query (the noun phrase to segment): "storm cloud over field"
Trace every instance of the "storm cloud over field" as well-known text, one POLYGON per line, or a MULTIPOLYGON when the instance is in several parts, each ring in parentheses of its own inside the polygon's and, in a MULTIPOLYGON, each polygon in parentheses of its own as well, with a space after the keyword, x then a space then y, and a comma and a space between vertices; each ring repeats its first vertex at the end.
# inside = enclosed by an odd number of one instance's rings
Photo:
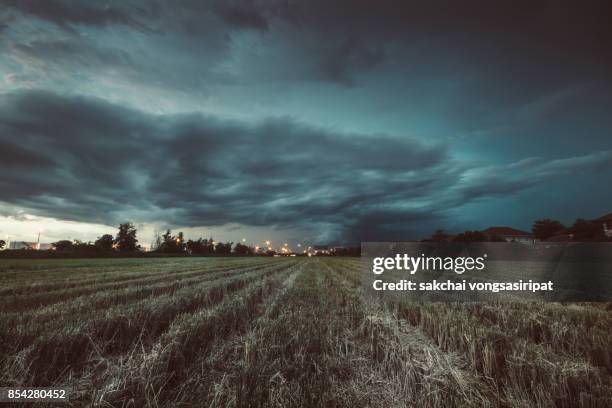
POLYGON ((139 223, 183 227, 204 227, 237 224, 247 228, 277 228, 314 241, 347 242, 418 238, 437 228, 479 228, 499 224, 527 228, 534 218, 553 217, 568 221, 578 217, 594 217, 611 211, 612 189, 604 187, 612 175, 612 32, 608 27, 609 6, 603 1, 580 6, 546 2, 505 5, 474 1, 395 5, 390 2, 335 1, 145 2, 0 1, 0 215, 11 218, 16 211, 68 221, 113 225, 128 219, 139 223))

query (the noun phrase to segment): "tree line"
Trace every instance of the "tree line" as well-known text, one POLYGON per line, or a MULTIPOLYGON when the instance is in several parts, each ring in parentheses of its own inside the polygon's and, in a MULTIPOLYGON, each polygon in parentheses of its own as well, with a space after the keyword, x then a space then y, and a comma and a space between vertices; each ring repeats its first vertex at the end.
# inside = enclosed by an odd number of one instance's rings
MULTIPOLYGON (((570 226, 563 225, 560 221, 546 218, 534 221, 531 231, 535 239, 542 241, 558 236, 564 236, 564 239, 579 242, 611 242, 612 238, 606 236, 601 225, 595 222, 583 219, 578 219, 570 226)), ((447 234, 444 230, 438 229, 425 241, 445 242, 443 241, 464 242, 507 242, 504 238, 493 235, 486 235, 482 231, 472 230, 465 231, 456 235, 447 234)))
POLYGON ((248 246, 241 243, 234 244, 233 242, 215 242, 212 237, 208 239, 204 238, 192 239, 186 240, 182 231, 175 236, 169 228, 164 234, 156 236, 155 241, 151 250, 156 253, 167 254, 188 254, 206 256, 220 255, 225 256, 233 254, 240 255, 253 255, 255 252, 254 248, 248 246))
MULTIPOLYGON (((137 230, 133 223, 128 222, 119 225, 116 235, 104 234, 92 242, 85 242, 78 240, 60 240, 52 243, 52 251, 32 251, 33 248, 27 249, 4 251, 0 252, 0 256, 11 257, 73 257, 136 256, 166 256, 183 255, 206 256, 271 256, 278 255, 276 251, 268 249, 259 251, 252 247, 239 242, 218 242, 211 238, 186 239, 183 232, 178 232, 175 236, 169 228, 162 234, 156 234, 151 250, 146 253, 139 243, 137 237, 137 230)), ((359 256, 359 248, 344 248, 328 254, 335 256, 359 256)), ((0 250, 7 244, 0 240, 0 250)))
MULTIPOLYGON (((254 249, 240 243, 235 245, 231 242, 215 242, 212 238, 208 239, 200 238, 186 240, 182 231, 174 236, 169 228, 163 235, 156 235, 155 240, 151 249, 150 254, 189 254, 207 256, 219 255, 224 256, 233 255, 254 255, 254 249)), ((105 234, 99 237, 93 242, 82 242, 78 240, 62 240, 52 243, 53 249, 58 253, 76 253, 96 255, 113 254, 134 254, 143 253, 144 249, 139 245, 137 237, 137 230, 133 224, 128 222, 119 225, 117 234, 114 236, 110 234, 105 234)))

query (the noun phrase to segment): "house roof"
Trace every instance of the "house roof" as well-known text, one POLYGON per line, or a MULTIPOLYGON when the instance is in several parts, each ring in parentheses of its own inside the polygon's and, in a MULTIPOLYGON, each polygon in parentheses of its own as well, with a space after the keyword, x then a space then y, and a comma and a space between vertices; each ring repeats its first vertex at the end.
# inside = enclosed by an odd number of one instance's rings
POLYGON ((509 227, 499 227, 490 227, 482 231, 483 234, 491 236, 512 236, 519 237, 519 236, 523 237, 527 236, 530 237, 533 235, 529 232, 520 230, 509 227))

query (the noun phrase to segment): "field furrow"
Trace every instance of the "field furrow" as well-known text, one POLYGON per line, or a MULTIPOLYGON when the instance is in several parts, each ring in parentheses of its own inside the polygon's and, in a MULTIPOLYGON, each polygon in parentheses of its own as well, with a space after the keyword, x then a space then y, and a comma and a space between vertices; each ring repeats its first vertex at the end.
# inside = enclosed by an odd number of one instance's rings
POLYGON ((0 321, 5 319, 9 320, 17 318, 23 321, 28 319, 28 310, 37 315, 45 315, 47 311, 58 310, 63 313, 68 308, 78 308, 79 304, 87 304, 86 312, 92 307, 96 309, 96 305, 115 304, 114 299, 120 300, 124 299, 129 300, 146 297, 148 290, 153 295, 172 291, 173 286, 179 288, 194 283, 225 278, 245 273, 254 272, 269 267, 269 265, 242 266, 236 267, 230 266, 168 274, 154 278, 135 279, 133 280, 81 287, 31 295, 13 296, 3 300, 5 313, 0 314, 0 321))
POLYGON ((8 363, 14 377, 25 376, 35 383, 47 384, 53 382, 63 372, 64 366, 77 370, 84 366, 90 353, 95 350, 102 350, 106 353, 122 353, 136 343, 150 344, 169 326, 176 316, 218 303, 229 294, 246 286, 255 280, 269 276, 289 267, 292 263, 286 262, 243 277, 241 276, 216 283, 206 282, 178 290, 171 295, 163 295, 151 300, 147 299, 127 306, 117 305, 98 315, 92 315, 86 320, 80 320, 75 324, 65 324, 54 321, 49 326, 31 327, 33 326, 18 327, 12 332, 6 334, 3 348, 16 355, 8 363), (42 336, 43 332, 49 335, 42 336))
POLYGON ((292 267, 257 281, 235 293, 222 302, 211 308, 202 308, 192 313, 184 314, 175 319, 166 332, 158 338, 155 344, 144 352, 131 353, 117 360, 111 370, 112 376, 103 376, 93 381, 100 384, 95 393, 84 393, 83 399, 99 404, 122 405, 129 401, 138 401, 152 405, 176 404, 183 395, 171 390, 183 388, 175 385, 191 380, 190 373, 201 371, 198 361, 215 352, 219 343, 226 343, 229 336, 238 334, 266 309, 265 305, 278 298, 278 291, 287 286, 298 273, 300 268, 292 267), (160 402, 159 390, 168 389, 160 402), (140 375, 134 376, 134 371, 140 375))
POLYGON ((193 265, 187 267, 178 265, 167 269, 163 268, 156 270, 147 269, 147 272, 139 271, 131 271, 127 272, 117 271, 106 274, 98 274, 92 278, 82 279, 59 280, 52 283, 41 282, 28 285, 22 285, 6 288, 1 291, 2 301, 9 302, 20 296, 32 296, 39 294, 46 296, 56 293, 60 295, 72 289, 77 290, 85 290, 98 287, 107 284, 111 287, 124 284, 130 284, 144 282, 158 278, 163 278, 167 276, 218 270, 224 270, 250 266, 254 266, 253 263, 219 264, 208 264, 205 260, 204 265, 202 263, 193 265))

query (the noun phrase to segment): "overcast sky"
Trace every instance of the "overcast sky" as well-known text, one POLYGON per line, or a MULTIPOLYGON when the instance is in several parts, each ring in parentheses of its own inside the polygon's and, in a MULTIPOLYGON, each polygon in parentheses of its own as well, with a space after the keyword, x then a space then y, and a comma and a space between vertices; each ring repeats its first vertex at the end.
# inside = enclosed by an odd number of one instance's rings
POLYGON ((0 238, 32 240, 43 229, 44 242, 65 237, 91 240, 127 219, 138 224, 142 243, 149 244, 154 230, 171 227, 224 240, 265 240, 318 243, 423 238, 439 227, 454 231, 500 225, 529 229, 535 218, 552 217, 568 223, 579 217, 593 218, 612 211, 612 35, 608 2, 510 1, 443 1, 409 2, 363 1, 122 1, 0 0, 0 238))

